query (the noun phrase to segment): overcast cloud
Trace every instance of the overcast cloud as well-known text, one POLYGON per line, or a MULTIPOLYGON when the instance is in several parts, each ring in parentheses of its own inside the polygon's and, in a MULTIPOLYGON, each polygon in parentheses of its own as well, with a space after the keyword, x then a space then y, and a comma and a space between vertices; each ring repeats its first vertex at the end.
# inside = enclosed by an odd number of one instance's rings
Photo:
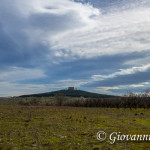
POLYGON ((149 84, 144 85, 143 83, 149 83, 150 79, 149 74, 150 66, 149 62, 150 56, 150 0, 129 0, 125 1, 117 0, 112 1, 108 0, 78 0, 74 1, 68 0, 28 0, 24 1, 16 0, 1 0, 0 11, 0 86, 0 96, 16 95, 41 92, 64 88, 68 86, 74 86, 80 89, 110 94, 118 94, 127 87, 135 88, 140 86, 148 88, 149 84), (2 88, 9 85, 16 91, 10 88, 2 88), (17 89, 16 85, 22 87, 17 89), (37 86, 36 91, 33 87, 37 86))

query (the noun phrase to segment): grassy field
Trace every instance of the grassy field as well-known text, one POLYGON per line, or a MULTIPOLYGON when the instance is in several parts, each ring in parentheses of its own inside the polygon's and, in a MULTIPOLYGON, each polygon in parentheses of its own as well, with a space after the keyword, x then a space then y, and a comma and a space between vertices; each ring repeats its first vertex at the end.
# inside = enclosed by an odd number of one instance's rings
POLYGON ((113 145, 109 143, 109 136, 107 140, 102 142, 98 141, 96 135, 98 131, 105 131, 108 135, 114 132, 120 132, 124 134, 150 134, 150 110, 139 109, 133 110, 128 109, 104 108, 92 108, 60 107, 48 106, 50 107, 42 106, 8 106, 0 105, 0 149, 9 150, 30 150, 34 149, 41 150, 101 150, 150 150, 150 142, 132 142, 126 141, 120 142, 118 141, 113 145))

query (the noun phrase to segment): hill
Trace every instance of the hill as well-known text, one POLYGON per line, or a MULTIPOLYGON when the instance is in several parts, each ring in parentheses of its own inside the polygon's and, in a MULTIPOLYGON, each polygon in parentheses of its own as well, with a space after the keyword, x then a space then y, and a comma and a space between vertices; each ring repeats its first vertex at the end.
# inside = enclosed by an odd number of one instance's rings
POLYGON ((0 99, 4 99, 4 97, 0 97, 0 99))
POLYGON ((81 90, 71 90, 67 89, 69 90, 62 90, 50 92, 37 94, 25 95, 19 96, 22 97, 52 97, 58 94, 62 94, 68 97, 81 97, 90 98, 88 97, 95 98, 111 98, 116 97, 116 96, 101 94, 94 93, 81 90))

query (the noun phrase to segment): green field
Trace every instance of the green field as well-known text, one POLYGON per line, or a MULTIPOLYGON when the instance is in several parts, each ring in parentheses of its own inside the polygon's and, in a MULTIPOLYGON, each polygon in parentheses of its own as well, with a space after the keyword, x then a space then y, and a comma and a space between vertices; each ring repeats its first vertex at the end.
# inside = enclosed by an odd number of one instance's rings
MULTIPOLYGON (((105 131, 108 135, 114 132, 120 132, 124 134, 150 134, 150 110, 139 109, 133 110, 128 109, 104 108, 81 108, 71 107, 37 106, 4 106, 0 105, 0 149, 9 150, 29 150, 33 149, 42 150, 90 150, 99 150, 97 149, 106 150, 150 150, 150 142, 121 141, 121 142, 118 141, 113 145, 106 141, 102 142, 97 140, 96 135, 98 131, 105 131)), ((106 140, 109 141, 109 136, 106 140)))

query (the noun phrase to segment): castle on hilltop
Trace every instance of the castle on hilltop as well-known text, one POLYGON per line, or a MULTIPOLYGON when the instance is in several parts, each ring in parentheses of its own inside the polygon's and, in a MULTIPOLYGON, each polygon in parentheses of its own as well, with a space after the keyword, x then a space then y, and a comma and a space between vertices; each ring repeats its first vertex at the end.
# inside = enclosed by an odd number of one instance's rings
POLYGON ((68 87, 68 90, 75 90, 75 88, 73 87, 68 87))

